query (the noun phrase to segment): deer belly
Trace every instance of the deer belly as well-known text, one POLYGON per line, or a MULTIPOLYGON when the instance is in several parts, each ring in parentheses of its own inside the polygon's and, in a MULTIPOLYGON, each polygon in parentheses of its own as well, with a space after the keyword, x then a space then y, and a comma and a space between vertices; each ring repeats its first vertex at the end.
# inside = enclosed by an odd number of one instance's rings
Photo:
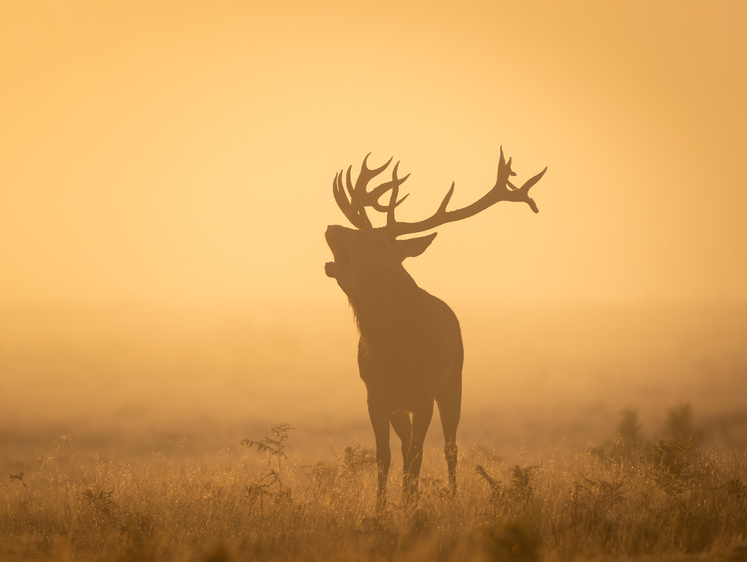
POLYGON ((427 373, 411 372, 374 372, 361 368, 361 377, 366 385, 369 397, 384 405, 392 411, 403 409, 410 411, 427 396, 434 396, 436 388, 440 386, 446 376, 446 371, 439 370, 427 373))

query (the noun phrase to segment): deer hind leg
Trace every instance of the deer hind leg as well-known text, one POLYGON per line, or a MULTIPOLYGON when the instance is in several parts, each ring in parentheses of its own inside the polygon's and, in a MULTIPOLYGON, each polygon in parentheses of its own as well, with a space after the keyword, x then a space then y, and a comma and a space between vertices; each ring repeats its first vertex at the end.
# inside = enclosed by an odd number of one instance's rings
POLYGON ((428 396, 419 403, 413 410, 412 429, 409 452, 407 456, 408 460, 403 479, 404 484, 403 491, 403 502, 408 503, 417 498, 418 490, 418 479, 423 459, 423 450, 424 442, 433 414, 434 400, 432 396, 428 396))
POLYGON ((457 487, 456 474, 458 451, 456 440, 457 427, 459 423, 461 410, 461 368, 457 376, 451 379, 437 393, 436 400, 438 404, 445 442, 444 448, 448 471, 449 481, 449 487, 452 494, 456 494, 457 487))
POLYGON ((378 480, 377 503, 377 509, 382 509, 386 503, 386 491, 388 475, 391 461, 389 420, 386 408, 374 401, 369 396, 368 405, 369 414, 375 436, 376 444, 376 453, 378 480))
POLYGON ((398 410, 390 414, 390 418, 391 424, 401 441, 401 447, 403 463, 403 487, 408 484, 407 474, 411 461, 409 457, 412 429, 412 424, 410 418, 409 412, 402 410, 398 410))

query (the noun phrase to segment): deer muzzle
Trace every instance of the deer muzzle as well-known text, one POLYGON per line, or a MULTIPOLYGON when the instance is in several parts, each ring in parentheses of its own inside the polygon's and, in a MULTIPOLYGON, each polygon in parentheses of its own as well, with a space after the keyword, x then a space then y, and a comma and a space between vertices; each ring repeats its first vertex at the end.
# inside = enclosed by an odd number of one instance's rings
POLYGON ((344 267, 350 260, 350 254, 344 239, 345 233, 345 228, 338 225, 329 225, 325 233, 325 238, 329 247, 332 252, 334 257, 334 261, 325 263, 325 272, 328 277, 337 278, 342 274, 344 267))

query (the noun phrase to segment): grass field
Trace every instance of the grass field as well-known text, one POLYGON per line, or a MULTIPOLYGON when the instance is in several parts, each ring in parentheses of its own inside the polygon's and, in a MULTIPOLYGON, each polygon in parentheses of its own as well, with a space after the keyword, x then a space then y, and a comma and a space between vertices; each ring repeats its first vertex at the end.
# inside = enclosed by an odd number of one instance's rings
POLYGON ((701 447, 693 436, 667 437, 658 442, 633 444, 618 432, 607 445, 579 450, 556 449, 553 453, 503 461, 493 452, 473 445, 460 454, 460 490, 455 498, 445 493, 443 459, 437 450, 428 450, 419 503, 405 507, 398 498, 398 476, 390 478, 391 500, 383 513, 375 510, 373 452, 361 446, 333 449, 313 464, 303 465, 284 449, 294 438, 294 430, 281 426, 270 429, 268 448, 237 444, 200 460, 180 456, 179 449, 142 459, 77 457, 74 437, 62 437, 35 471, 11 474, 0 489, 0 560, 436 560, 625 560, 632 559, 691 560, 743 560, 747 555, 747 455, 701 447))
POLYGON ((740 309, 719 315, 658 314, 656 322, 619 311, 574 324, 554 315, 551 322, 535 322, 530 315, 503 315, 509 330, 491 332, 491 319, 469 318, 464 323, 468 354, 463 421, 460 427, 459 491, 454 498, 445 493, 446 470, 439 425, 435 419, 426 443, 419 502, 406 506, 401 503, 401 459, 394 453, 387 509, 377 513, 371 429, 365 416, 365 392, 354 370, 354 334, 315 327, 316 340, 276 327, 263 332, 237 321, 206 323, 189 333, 162 330, 151 321, 147 333, 95 329, 90 333, 26 327, 18 316, 5 322, 0 343, 4 391, 0 401, 0 560, 167 561, 302 560, 666 560, 747 560, 747 441, 745 316, 740 309))

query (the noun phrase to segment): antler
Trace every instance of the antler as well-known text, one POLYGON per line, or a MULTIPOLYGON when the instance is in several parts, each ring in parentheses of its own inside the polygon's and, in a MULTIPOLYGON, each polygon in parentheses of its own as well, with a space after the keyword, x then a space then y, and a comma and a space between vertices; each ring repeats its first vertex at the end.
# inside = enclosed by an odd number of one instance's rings
MULTIPOLYGON (((512 184, 508 177, 516 175, 511 168, 511 158, 506 163, 501 146, 496 184, 488 193, 475 202, 463 208, 451 211, 446 210, 454 191, 455 184, 453 183, 436 212, 429 218, 413 223, 405 223, 397 222, 394 218, 394 209, 390 204, 387 214, 387 224, 385 228, 395 236, 417 233, 432 229, 445 223, 457 221, 470 217, 501 201, 526 202, 536 214, 538 209, 534 201, 530 198, 528 193, 529 189, 539 181, 546 172, 547 168, 528 180, 519 188, 512 184)), ((396 199, 398 185, 393 189, 392 200, 396 199)))
POLYGON ((380 212, 388 212, 406 199, 407 195, 397 202, 396 195, 387 207, 379 203, 380 196, 390 190, 397 194, 399 186, 408 178, 410 174, 402 178, 397 176, 399 161, 395 165, 392 172, 392 180, 381 184, 370 191, 366 190, 369 181, 382 172, 391 163, 392 157, 380 167, 373 169, 367 168, 367 159, 370 153, 363 160, 361 171, 353 187, 351 177, 352 165, 348 168, 346 176, 346 186, 350 199, 346 195, 342 180, 343 171, 337 173, 333 182, 333 193, 338 206, 353 225, 360 229, 372 229, 372 225, 366 214, 365 207, 371 207, 380 212))
POLYGON ((454 191, 455 184, 453 183, 436 212, 429 218, 413 223, 397 222, 394 216, 394 209, 406 199, 407 195, 398 200, 399 187, 410 175, 399 178, 397 174, 399 162, 395 164, 392 173, 392 180, 381 184, 370 191, 366 190, 368 182, 387 168, 393 158, 374 170, 367 167, 367 159, 370 153, 364 159, 354 187, 351 178, 351 166, 347 169, 346 186, 350 199, 348 197, 343 186, 343 171, 337 173, 333 182, 333 191, 336 202, 349 221, 359 229, 373 229, 372 225, 366 214, 365 207, 372 207, 378 211, 387 213, 387 223, 384 229, 394 237, 426 231, 446 223, 457 221, 470 217, 501 201, 526 202, 534 212, 538 212, 537 204, 529 197, 528 190, 541 179, 547 170, 546 168, 519 187, 512 184, 509 178, 517 174, 511 170, 512 159, 506 162, 501 146, 496 184, 490 191, 477 201, 463 208, 451 211, 446 210, 454 191), (386 191, 391 191, 389 205, 383 205, 378 201, 386 191))

